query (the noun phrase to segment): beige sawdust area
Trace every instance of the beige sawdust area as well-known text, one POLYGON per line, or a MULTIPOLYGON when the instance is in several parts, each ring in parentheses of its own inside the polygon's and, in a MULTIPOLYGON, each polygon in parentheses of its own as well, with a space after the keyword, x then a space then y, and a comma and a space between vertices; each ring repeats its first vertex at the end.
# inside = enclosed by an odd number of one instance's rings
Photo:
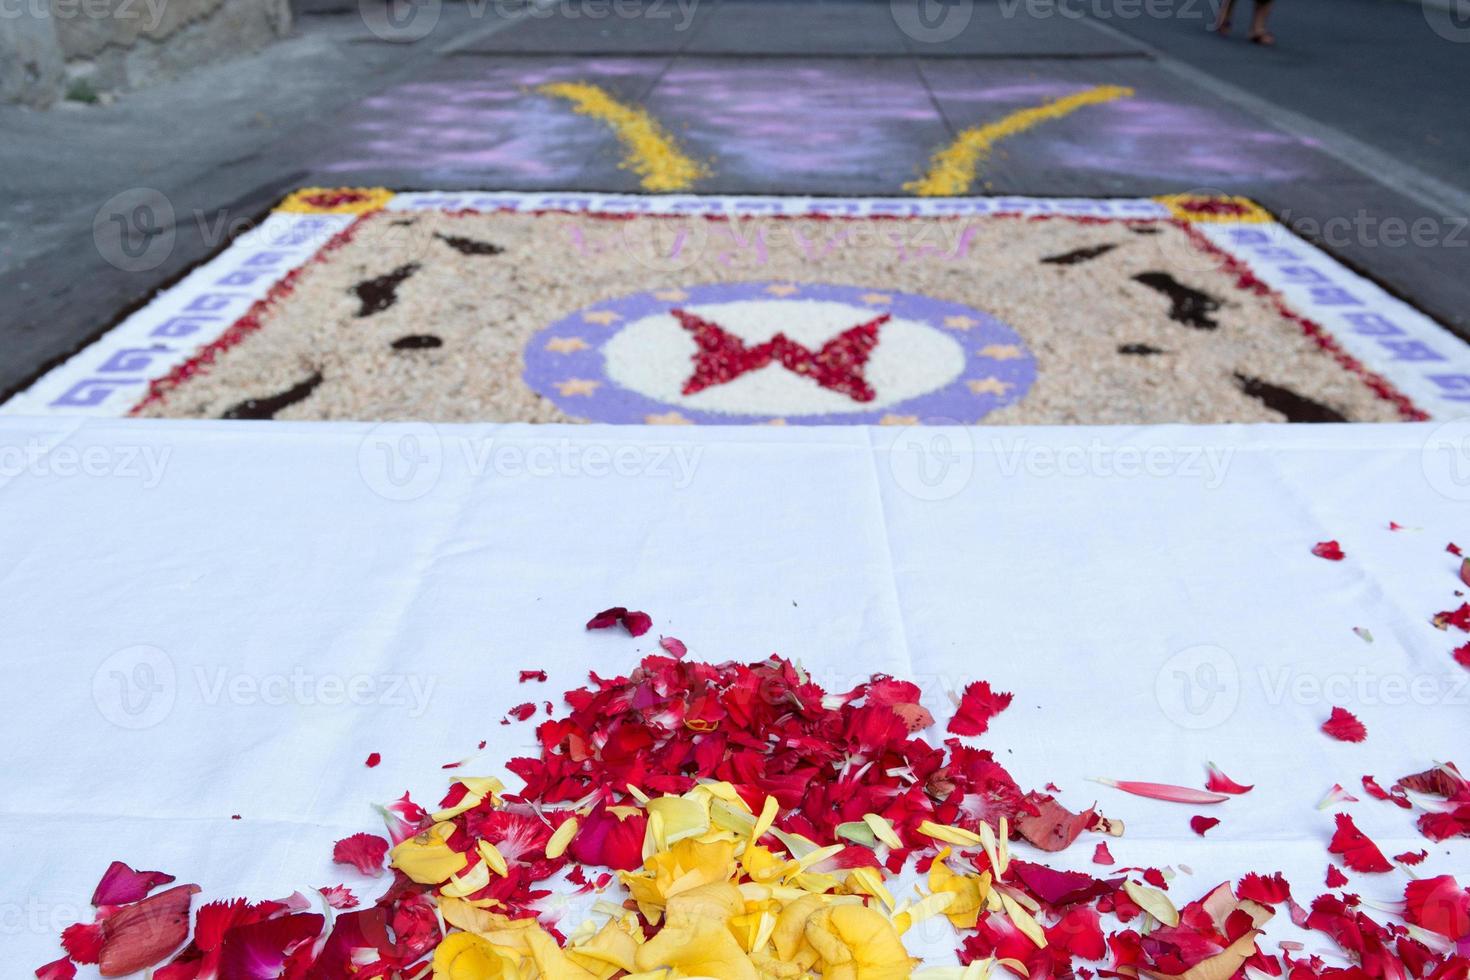
MULTIPOLYGON (((1235 374, 1254 376, 1328 405, 1353 421, 1397 421, 1399 413, 1277 312, 1269 300, 1234 288, 1233 279, 1181 229, 1166 222, 1148 223, 1157 233, 1140 235, 1127 224, 997 218, 860 222, 795 219, 754 223, 652 218, 609 220, 580 215, 378 213, 367 217, 351 242, 306 269, 295 290, 268 310, 261 329, 140 415, 215 418, 246 399, 273 396, 320 372, 324 379, 310 397, 277 413, 277 419, 576 422, 522 382, 522 349, 536 330, 601 300, 647 290, 723 281, 782 280, 831 283, 924 294, 990 312, 1017 331, 1038 359, 1038 379, 1024 399, 983 419, 985 423, 1088 424, 1271 422, 1282 417, 1238 390, 1235 374), (1215 331, 1196 330, 1168 318, 1169 299, 1131 279, 1156 270, 1225 301, 1215 331), (353 285, 409 263, 421 268, 398 287, 395 306, 361 319, 353 285), (892 235, 913 249, 948 252, 966 227, 974 236, 962 258, 904 258, 892 235), (1041 258, 1106 243, 1118 246, 1107 254, 1075 265, 1043 264, 1041 258), (504 253, 466 256, 435 234, 493 243, 504 253), (436 334, 444 343, 438 349, 394 350, 392 341, 413 334, 436 334), (680 229, 690 236, 679 259, 660 259, 680 229), (1145 344, 1168 352, 1153 356, 1120 355, 1122 344, 1145 344)), ((587 324, 587 337, 594 343, 618 329, 587 324)))

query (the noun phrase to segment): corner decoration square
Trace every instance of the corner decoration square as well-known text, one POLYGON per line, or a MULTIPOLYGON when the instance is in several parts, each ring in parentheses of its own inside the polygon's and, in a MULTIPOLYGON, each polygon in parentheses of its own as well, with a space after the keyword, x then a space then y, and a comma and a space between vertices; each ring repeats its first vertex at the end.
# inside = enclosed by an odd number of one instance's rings
POLYGON ((1101 423, 1397 420, 1453 417, 1470 413, 1470 348, 1432 320, 1294 236, 1245 199, 823 198, 392 192, 349 188, 301 190, 221 254, 0 406, 0 413, 167 417, 728 424, 1101 423))

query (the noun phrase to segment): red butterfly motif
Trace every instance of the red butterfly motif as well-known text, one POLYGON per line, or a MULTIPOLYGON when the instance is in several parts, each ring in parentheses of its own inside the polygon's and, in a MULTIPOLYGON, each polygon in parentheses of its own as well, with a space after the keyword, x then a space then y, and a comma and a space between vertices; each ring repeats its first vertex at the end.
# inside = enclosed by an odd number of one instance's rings
POLYGON ((694 372, 682 387, 683 394, 691 395, 709 387, 730 382, 744 374, 777 362, 790 371, 810 378, 822 387, 843 393, 858 402, 871 402, 877 395, 862 375, 868 358, 878 343, 878 329, 892 317, 887 313, 842 332, 814 352, 779 332, 768 340, 750 347, 714 322, 677 308, 670 312, 694 337, 698 346, 694 359, 694 372))

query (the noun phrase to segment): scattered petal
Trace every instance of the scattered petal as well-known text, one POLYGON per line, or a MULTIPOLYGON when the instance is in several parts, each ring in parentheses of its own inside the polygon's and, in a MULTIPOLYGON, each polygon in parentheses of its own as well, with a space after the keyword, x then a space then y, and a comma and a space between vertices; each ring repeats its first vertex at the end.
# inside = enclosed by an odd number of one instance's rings
POLYGON ((1359 830, 1348 814, 1339 813, 1335 815, 1337 829, 1329 845, 1329 851, 1342 857, 1343 863, 1353 870, 1366 873, 1382 873, 1391 871, 1393 867, 1375 843, 1359 830))
POLYGON ((130 904, 142 900, 155 888, 174 881, 175 877, 165 873, 153 871, 136 871, 121 861, 113 861, 103 875, 92 896, 91 904, 96 907, 130 904))
POLYGON ((1349 879, 1341 870, 1334 865, 1329 863, 1326 874, 1325 882, 1327 888, 1332 889, 1341 888, 1347 884, 1349 879))
POLYGON ((1417 852, 1404 852, 1394 856, 1394 860, 1402 865, 1415 866, 1419 865, 1427 858, 1428 854, 1427 850, 1422 849, 1417 852))
POLYGON ((639 637, 647 633, 652 625, 652 620, 649 614, 639 611, 629 611, 622 619, 623 626, 632 636, 639 637))
POLYGON ((1358 798, 1354 797, 1339 784, 1334 784, 1324 796, 1317 806, 1318 811, 1351 802, 1359 802, 1358 798))
POLYGON ((1359 743, 1363 742, 1368 734, 1366 728, 1356 716, 1339 706, 1334 706, 1328 720, 1321 725, 1321 730, 1331 737, 1340 741, 1359 743))
POLYGON ((372 752, 367 757, 364 764, 369 768, 375 768, 381 763, 382 759, 381 754, 377 752, 372 752))
POLYGON ((382 838, 368 833, 359 833, 337 841, 334 846, 333 855, 334 862, 353 866, 362 874, 375 877, 381 875, 383 870, 383 863, 389 847, 388 842, 382 838))
POLYGON ((1280 872, 1267 876, 1256 873, 1246 874, 1236 886, 1236 894, 1239 898, 1274 906, 1288 901, 1291 896, 1290 887, 1280 872))
POLYGON ((674 637, 660 636, 660 647, 665 650, 668 654, 676 659, 681 659, 688 654, 687 646, 680 640, 674 637))
POLYGON ((1232 780, 1211 761, 1207 766, 1207 780, 1206 789, 1212 792, 1233 795, 1240 795, 1248 792, 1253 789, 1253 785, 1242 785, 1232 780))
POLYGON ((985 733, 991 719, 1009 706, 1014 698, 1012 693, 993 691, 988 682, 982 680, 970 684, 964 689, 955 714, 947 724, 947 731, 960 736, 978 736, 985 733))
POLYGON ((1165 801, 1198 805, 1221 803, 1229 799, 1228 795, 1168 784, 1095 778, 1093 781, 1136 795, 1165 801))
POLYGON ((1336 539, 1317 543, 1311 550, 1311 553, 1320 558, 1333 561, 1341 561, 1346 557, 1336 539))
POLYGON ((182 885, 167 890, 121 909, 106 920, 106 935, 98 960, 99 971, 103 977, 120 977, 157 965, 184 943, 188 936, 192 898, 200 889, 194 885, 182 885))
POLYGON ((1365 642, 1371 644, 1374 642, 1374 637, 1370 630, 1364 627, 1355 627, 1351 630, 1365 642))
POLYGON ((77 974, 76 968, 68 958, 64 957, 58 960, 38 968, 35 972, 35 976, 40 980, 74 980, 77 974))
POLYGON ((548 674, 543 668, 536 670, 521 670, 519 673, 519 683, 526 683, 530 681, 545 682, 548 680, 548 674))
POLYGON ((358 906, 359 901, 348 888, 340 884, 333 886, 325 887, 318 889, 331 908, 339 910, 349 910, 358 906))
POLYGON ((1116 862, 1108 847, 1106 842, 1099 842, 1095 848, 1093 858, 1093 863, 1101 865, 1111 865, 1116 862))
POLYGON ((1212 829, 1220 823, 1220 819, 1197 815, 1191 818, 1190 823, 1191 829, 1198 835, 1203 837, 1208 831, 1212 829))

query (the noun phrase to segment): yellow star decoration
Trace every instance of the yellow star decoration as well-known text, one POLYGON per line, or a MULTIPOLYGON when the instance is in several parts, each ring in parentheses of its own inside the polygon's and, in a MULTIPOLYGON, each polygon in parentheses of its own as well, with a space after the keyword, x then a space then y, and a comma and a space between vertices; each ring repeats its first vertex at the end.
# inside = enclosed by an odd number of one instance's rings
POLYGON ((569 338, 553 338, 547 341, 545 349, 552 352, 561 353, 570 353, 588 349, 590 345, 580 338, 573 337, 569 338))
POLYGON ((954 316, 946 316, 943 321, 944 326, 951 329, 966 330, 978 325, 980 321, 966 315, 956 315, 954 316))
POLYGON ((693 424, 674 409, 666 413, 646 415, 644 420, 646 424, 655 425, 682 425, 693 424))
POLYGON ((662 301, 675 302, 687 299, 689 294, 683 290, 675 289, 663 290, 654 292, 654 297, 662 301))
POLYGON ((555 383, 561 395, 565 397, 576 396, 591 396, 600 385, 600 381, 588 379, 570 379, 566 381, 555 383))
POLYGON ((979 351, 979 356, 995 360, 1009 360, 1023 357, 1023 351, 1018 345, 1008 344, 1006 345, 987 345, 979 351))
POLYGON ((879 424, 885 426, 905 426, 916 425, 920 422, 918 416, 912 415, 885 414, 880 420, 879 424))
POLYGON ((623 318, 615 312, 606 310, 583 313, 584 321, 604 326, 610 325, 623 318))
POLYGON ((882 305, 891 303, 892 299, 889 295, 874 292, 865 294, 860 297, 861 301, 870 305, 882 305))
POLYGON ((765 291, 770 294, 781 297, 787 297, 799 292, 798 287, 788 284, 774 284, 767 287, 765 291))
POLYGON ((993 394, 1002 396, 1006 394, 1012 385, 993 377, 989 377, 978 380, 971 380, 967 382, 969 389, 975 394, 993 394))

